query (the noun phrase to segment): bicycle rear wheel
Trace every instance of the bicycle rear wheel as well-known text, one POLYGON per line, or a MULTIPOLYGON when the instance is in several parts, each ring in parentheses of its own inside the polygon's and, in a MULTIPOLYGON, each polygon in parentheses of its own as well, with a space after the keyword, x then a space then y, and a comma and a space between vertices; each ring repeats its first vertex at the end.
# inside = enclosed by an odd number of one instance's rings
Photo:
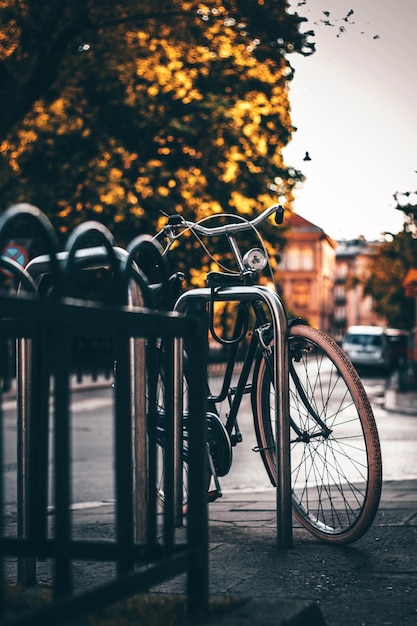
MULTIPOLYGON (((209 402, 206 414, 207 460, 207 473, 205 487, 207 494, 208 502, 217 498, 216 491, 210 491, 210 485, 213 479, 213 472, 218 477, 226 475, 230 469, 232 461, 232 451, 230 439, 223 423, 217 413, 213 404, 209 402)), ((166 482, 167 448, 166 430, 167 426, 166 419, 166 405, 165 374, 163 364, 162 351, 158 355, 159 366, 158 370, 156 394, 156 410, 154 414, 155 421, 156 465, 157 471, 155 479, 157 500, 161 506, 165 506, 166 498, 165 486, 166 482)), ((184 356, 185 370, 183 377, 183 389, 181 436, 182 488, 182 511, 185 516, 188 508, 188 484, 189 480, 188 461, 189 457, 188 414, 188 378, 187 374, 188 360, 186 355, 184 356)))
MULTIPOLYGON (((299 323, 289 329, 289 391, 292 503, 293 513, 297 520, 315 536, 324 541, 337 544, 346 544, 356 540, 364 534, 372 523, 378 508, 382 484, 382 466, 379 439, 373 412, 358 374, 344 353, 334 341, 321 331, 299 323)), ((252 394, 252 402, 256 437, 263 462, 273 485, 276 481, 275 423, 274 414, 275 392, 272 384, 271 363, 260 354, 255 364, 252 394)))

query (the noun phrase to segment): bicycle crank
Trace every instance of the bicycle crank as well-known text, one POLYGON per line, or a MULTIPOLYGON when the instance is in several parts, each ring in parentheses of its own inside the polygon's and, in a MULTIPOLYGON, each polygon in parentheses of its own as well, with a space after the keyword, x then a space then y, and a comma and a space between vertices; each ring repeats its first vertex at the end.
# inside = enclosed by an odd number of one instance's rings
POLYGON ((210 473, 213 478, 215 489, 208 491, 208 501, 211 502, 222 496, 220 485, 218 478, 225 475, 229 472, 232 462, 232 447, 229 435, 223 423, 217 414, 213 413, 207 413, 207 450, 208 462, 210 473))
POLYGON ((207 440, 216 475, 220 477, 225 475, 229 472, 232 462, 232 448, 229 435, 223 423, 217 414, 213 413, 207 413, 207 440))

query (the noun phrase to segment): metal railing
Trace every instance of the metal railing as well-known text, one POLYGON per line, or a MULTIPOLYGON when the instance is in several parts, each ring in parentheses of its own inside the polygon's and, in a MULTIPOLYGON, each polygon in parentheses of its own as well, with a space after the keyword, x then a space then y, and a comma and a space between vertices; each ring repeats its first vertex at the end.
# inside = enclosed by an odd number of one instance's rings
MULTIPOLYGON (((187 605, 191 615, 208 609, 208 530, 205 482, 205 410, 204 387, 207 363, 207 332, 203 313, 205 303, 197 299, 186 315, 174 312, 152 310, 143 306, 146 282, 134 261, 134 255, 141 243, 137 241, 126 251, 116 247, 110 233, 99 223, 87 223, 75 230, 63 252, 58 252, 57 238, 48 220, 40 210, 30 205, 18 205, 8 210, 0 219, 0 241, 11 230, 14 223, 23 219, 35 225, 45 243, 46 254, 35 259, 25 269, 6 257, 0 259, 0 269, 13 276, 19 286, 17 293, 0 292, 0 339, 15 339, 18 343, 17 386, 17 531, 10 530, 5 515, 4 480, 0 487, 0 506, 3 517, 0 545, 2 590, 5 582, 5 562, 18 559, 20 566, 17 576, 30 585, 36 583, 36 563, 40 560, 50 561, 53 567, 53 602, 26 614, 6 614, 3 596, 1 604, 3 624, 57 624, 132 594, 147 591, 157 584, 185 572, 187 576, 187 605), (74 537, 71 493, 72 467, 71 444, 71 347, 74 337, 103 337, 113 342, 116 361, 114 393, 114 440, 115 532, 110 539, 78 539, 74 537), (155 432, 158 409, 157 386, 160 364, 155 357, 157 343, 162 339, 164 343, 165 436, 164 441, 165 465, 181 457, 182 442, 173 429, 181 414, 182 382, 181 369, 173 365, 181 360, 176 346, 185 338, 199 356, 192 364, 188 381, 188 508, 185 538, 177 533, 174 506, 175 493, 174 472, 165 472, 164 494, 165 507, 158 511, 156 488, 157 457, 155 432), (73 561, 110 561, 116 564, 116 576, 101 585, 73 593, 73 561), (104 303, 77 298, 77 277, 81 271, 104 267, 110 275, 112 300, 104 303), (53 525, 49 523, 49 479, 51 475, 53 525), (89 248, 83 247, 93 236, 99 245, 89 248)), ((3 404, 0 414, 0 435, 4 437, 5 422, 3 404)))

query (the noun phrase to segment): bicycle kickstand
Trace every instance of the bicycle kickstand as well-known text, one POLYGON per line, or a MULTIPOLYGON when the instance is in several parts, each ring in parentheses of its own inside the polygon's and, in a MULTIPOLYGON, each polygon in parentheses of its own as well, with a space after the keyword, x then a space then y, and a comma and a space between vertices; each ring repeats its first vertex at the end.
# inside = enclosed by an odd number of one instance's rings
POLYGON ((215 489, 208 491, 208 502, 213 502, 218 498, 222 497, 222 493, 218 477, 215 468, 213 460, 210 449, 209 443, 206 441, 206 446, 210 472, 213 477, 214 481, 215 489))

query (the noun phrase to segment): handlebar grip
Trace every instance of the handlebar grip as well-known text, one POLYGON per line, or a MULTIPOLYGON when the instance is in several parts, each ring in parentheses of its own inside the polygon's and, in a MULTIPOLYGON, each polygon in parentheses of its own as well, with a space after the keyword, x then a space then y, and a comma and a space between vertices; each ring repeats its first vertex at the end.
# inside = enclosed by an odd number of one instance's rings
POLYGON ((284 213, 284 207, 280 206, 279 206, 276 211, 275 216, 275 223, 278 224, 278 225, 283 223, 284 213))

